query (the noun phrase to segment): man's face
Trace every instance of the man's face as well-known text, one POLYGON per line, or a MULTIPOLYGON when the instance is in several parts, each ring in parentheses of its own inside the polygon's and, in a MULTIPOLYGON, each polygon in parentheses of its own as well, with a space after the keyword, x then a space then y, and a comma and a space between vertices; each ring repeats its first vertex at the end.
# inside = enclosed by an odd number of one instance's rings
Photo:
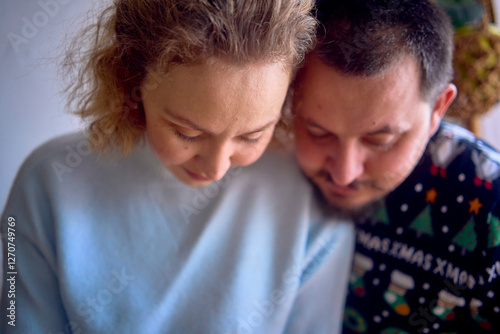
POLYGON ((319 188, 329 203, 343 211, 354 212, 382 198, 403 182, 417 164, 430 138, 438 128, 441 119, 449 103, 442 98, 449 98, 452 102, 455 92, 454 88, 451 84, 438 98, 435 105, 431 105, 422 99, 419 89, 419 73, 416 61, 409 57, 405 57, 380 75, 371 77, 342 75, 333 68, 322 63, 317 56, 311 55, 300 75, 294 98, 294 119, 296 156, 301 167, 306 174, 319 188))

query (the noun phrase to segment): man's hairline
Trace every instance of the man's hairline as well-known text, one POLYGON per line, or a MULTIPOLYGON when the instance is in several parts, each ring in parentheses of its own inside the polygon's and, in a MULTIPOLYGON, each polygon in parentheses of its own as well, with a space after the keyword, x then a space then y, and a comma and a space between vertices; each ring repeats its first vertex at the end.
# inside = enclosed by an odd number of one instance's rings
POLYGON ((370 78, 375 78, 383 75, 388 71, 392 69, 406 59, 410 59, 414 61, 417 67, 419 78, 419 83, 418 87, 420 96, 423 102, 427 103, 432 107, 435 103, 437 98, 444 90, 447 85, 439 89, 436 86, 427 93, 423 91, 423 70, 420 61, 410 51, 404 51, 398 52, 398 55, 393 58, 385 69, 369 74, 364 73, 362 74, 354 74, 344 71, 341 67, 330 64, 324 60, 324 56, 316 48, 309 53, 306 57, 303 66, 298 71, 293 81, 291 86, 295 91, 300 85, 300 73, 305 70, 308 64, 308 60, 311 56, 315 56, 321 63, 336 71, 340 75, 344 77, 355 77, 359 78, 363 77, 370 78))

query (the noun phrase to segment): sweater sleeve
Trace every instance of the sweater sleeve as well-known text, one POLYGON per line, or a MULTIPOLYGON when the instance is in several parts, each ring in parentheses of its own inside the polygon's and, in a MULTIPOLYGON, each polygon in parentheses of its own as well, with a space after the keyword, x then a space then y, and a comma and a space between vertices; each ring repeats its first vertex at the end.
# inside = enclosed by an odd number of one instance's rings
POLYGON ((3 283, 1 303, 1 307, 7 314, 1 317, 0 324, 3 333, 72 333, 72 328, 66 317, 62 299, 59 292, 57 250, 55 244, 55 238, 53 208, 50 197, 50 180, 54 180, 50 166, 50 157, 47 161, 46 151, 42 149, 37 151, 28 158, 21 168, 15 180, 1 218, 3 270, 3 283))

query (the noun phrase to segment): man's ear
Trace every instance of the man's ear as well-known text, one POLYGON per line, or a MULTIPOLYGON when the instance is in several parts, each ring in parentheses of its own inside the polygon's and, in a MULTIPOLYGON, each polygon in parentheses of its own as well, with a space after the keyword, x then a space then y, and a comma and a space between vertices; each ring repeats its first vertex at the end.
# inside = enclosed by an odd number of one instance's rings
POLYGON ((450 83, 446 87, 438 96, 434 104, 431 117, 430 131, 429 138, 436 132, 439 126, 441 121, 449 107, 455 98, 457 94, 457 89, 455 85, 450 83))

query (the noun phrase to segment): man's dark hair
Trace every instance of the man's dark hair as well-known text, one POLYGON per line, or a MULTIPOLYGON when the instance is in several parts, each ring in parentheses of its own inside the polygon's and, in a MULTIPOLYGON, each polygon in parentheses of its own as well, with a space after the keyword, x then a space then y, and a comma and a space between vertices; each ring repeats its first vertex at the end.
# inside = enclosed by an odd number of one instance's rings
POLYGON ((453 78, 452 56, 453 52, 453 29, 447 15, 434 3, 424 0, 323 0, 318 3, 318 18, 321 24, 318 33, 318 44, 315 51, 324 63, 335 68, 344 74, 372 76, 383 72, 404 56, 409 55, 416 59, 420 69, 420 89, 423 99, 429 101, 435 99, 453 78))

